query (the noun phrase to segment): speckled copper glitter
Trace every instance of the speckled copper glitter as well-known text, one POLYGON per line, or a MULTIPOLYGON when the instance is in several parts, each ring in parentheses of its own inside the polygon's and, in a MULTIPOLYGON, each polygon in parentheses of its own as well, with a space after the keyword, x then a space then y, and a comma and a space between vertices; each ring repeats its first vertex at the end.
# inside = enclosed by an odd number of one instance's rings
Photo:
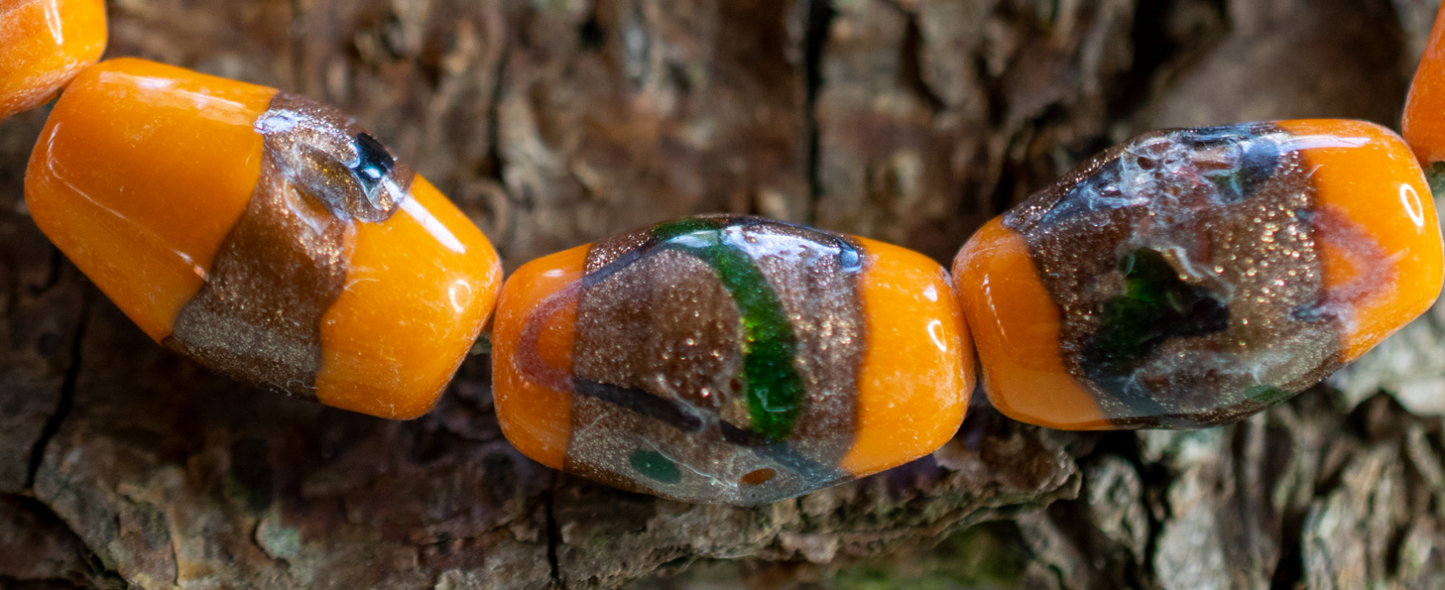
MULTIPOLYGON (((788 497, 852 477, 835 465, 851 446, 855 427, 856 380, 865 341, 863 313, 857 282, 862 270, 859 245, 844 237, 796 226, 748 217, 709 217, 685 221, 700 225, 669 229, 661 226, 630 233, 592 246, 579 290, 572 375, 572 427, 565 469, 622 488, 684 500, 752 504, 788 497), (731 268, 689 249, 689 240, 726 248, 748 261, 749 268, 727 271, 764 279, 758 288, 785 316, 786 336, 793 345, 788 362, 800 388, 796 409, 776 408, 790 417, 769 430, 756 423, 748 401, 749 375, 744 369, 748 316, 741 310, 736 279, 730 288, 719 267, 731 268)), ((758 307, 757 293, 746 293, 752 306, 758 307)))
POLYGON ((1274 125, 1254 124, 1200 129, 1158 131, 1140 136, 1093 159, 1007 215, 1003 223, 1023 235, 1041 280, 1062 311, 1061 354, 1067 369, 1094 395, 1104 415, 1120 427, 1198 427, 1237 420, 1312 384, 1339 367, 1340 327, 1329 313, 1322 313, 1322 273, 1316 235, 1315 195, 1294 138, 1274 125), (1131 278, 1172 273, 1164 304, 1173 319, 1148 336, 1147 343, 1127 342, 1140 356, 1101 352, 1118 326, 1105 326, 1105 317, 1129 323, 1131 278))
POLYGON ((265 138, 260 176, 247 208, 223 243, 201 289, 181 310, 164 345, 236 380, 314 400, 316 376, 321 364, 320 320, 343 290, 355 231, 352 221, 377 222, 386 220, 399 208, 415 175, 396 162, 387 149, 340 112, 306 97, 278 93, 254 127, 265 138))

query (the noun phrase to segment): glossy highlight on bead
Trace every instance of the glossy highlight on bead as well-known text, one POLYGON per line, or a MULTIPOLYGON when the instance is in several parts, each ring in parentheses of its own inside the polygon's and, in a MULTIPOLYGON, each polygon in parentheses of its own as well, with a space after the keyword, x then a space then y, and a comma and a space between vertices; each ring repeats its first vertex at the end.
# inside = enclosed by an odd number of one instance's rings
POLYGON ((103 0, 0 0, 0 119, 43 105, 83 69, 99 60, 107 44, 106 12, 103 0))
POLYGON ((1433 204, 1418 166, 1403 141, 1377 124, 1339 120, 1302 120, 1151 132, 1101 154, 981 230, 959 253, 953 268, 983 366, 985 390, 996 407, 1014 419, 1056 428, 1085 429, 1206 426, 1234 421, 1292 396, 1352 361, 1429 307, 1439 294, 1442 277, 1441 238, 1433 204))
POLYGON ((503 290, 493 337, 494 393, 503 431, 519 450, 542 463, 619 487, 691 502, 753 504, 778 500, 892 467, 932 451, 952 435, 961 420, 972 385, 972 350, 945 270, 924 256, 895 246, 752 217, 709 216, 669 222, 533 261, 517 271, 503 290))
POLYGON ((140 60, 120 59, 99 64, 78 77, 57 103, 33 153, 26 177, 26 202, 37 224, 138 326, 159 343, 235 379, 347 409, 389 418, 415 418, 435 403, 490 314, 500 282, 500 264, 489 242, 441 193, 394 158, 383 145, 338 111, 303 97, 140 60))

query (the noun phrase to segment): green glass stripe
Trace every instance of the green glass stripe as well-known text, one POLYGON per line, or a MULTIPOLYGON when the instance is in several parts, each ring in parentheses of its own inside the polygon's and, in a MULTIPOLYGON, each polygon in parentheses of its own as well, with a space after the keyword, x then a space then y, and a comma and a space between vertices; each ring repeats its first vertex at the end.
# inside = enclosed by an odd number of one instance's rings
POLYGON ((681 473, 676 464, 659 452, 640 449, 635 449, 628 459, 634 470, 652 479, 664 483, 673 484, 681 481, 681 473))
POLYGON ((1086 339, 1081 358, 1084 372, 1094 384, 1128 406, 1139 416, 1162 416, 1171 414, 1169 400, 1156 398, 1154 393, 1140 387, 1132 374, 1169 339, 1210 335, 1228 328, 1229 308, 1206 289, 1190 285, 1181 279, 1159 251, 1142 248, 1122 257, 1118 267, 1125 279, 1125 293, 1107 300, 1101 310, 1099 328, 1086 339))
POLYGON ((761 269, 744 249, 723 240, 724 225, 715 220, 693 219, 656 226, 651 233, 654 238, 666 242, 667 247, 684 251, 711 266, 739 308, 743 330, 744 384, 753 430, 775 441, 787 440, 801 412, 804 393, 803 382, 794 365, 797 340, 781 301, 767 281, 761 269))
POLYGON ((1124 376, 1132 372, 1170 338, 1206 335, 1224 330, 1228 324, 1228 308, 1205 289, 1192 286, 1183 281, 1160 252, 1142 247, 1122 258, 1118 267, 1125 277, 1125 293, 1111 298, 1103 305, 1099 327, 1086 344, 1083 358, 1100 373, 1124 376))
POLYGON ((726 226, 722 220, 705 217, 701 218, 685 218, 658 224, 652 227, 649 231, 650 236, 657 241, 665 242, 683 235, 706 231, 717 231, 722 229, 726 226))
POLYGON ((1257 385, 1249 389, 1246 393, 1246 397, 1250 400, 1266 405, 1274 405, 1286 400, 1293 396, 1292 393, 1276 387, 1265 385, 1257 385))

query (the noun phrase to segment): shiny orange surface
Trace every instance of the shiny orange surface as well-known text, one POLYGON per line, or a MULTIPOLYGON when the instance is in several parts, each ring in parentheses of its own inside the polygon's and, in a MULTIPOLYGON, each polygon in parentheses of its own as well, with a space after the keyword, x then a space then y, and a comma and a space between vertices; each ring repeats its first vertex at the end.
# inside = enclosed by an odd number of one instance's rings
POLYGON ((930 258, 909 249, 857 237, 867 255, 863 276, 859 280, 866 320, 867 343, 857 383, 857 420, 854 444, 838 466, 860 477, 899 465, 936 450, 953 436, 963 419, 974 384, 973 349, 947 272, 930 258))
POLYGON ((323 317, 321 333, 323 363, 316 382, 318 399, 323 404, 386 418, 407 419, 422 415, 435 404, 491 314, 501 283, 501 266, 495 250, 479 229, 425 179, 417 175, 410 192, 411 196, 391 218, 381 223, 356 222, 355 246, 347 271, 345 290, 323 317))
POLYGON ((1317 195, 1315 242, 1322 251, 1325 295, 1346 326, 1342 361, 1352 361, 1429 308, 1438 297, 1445 272, 1438 219, 1430 191, 1410 148, 1391 131, 1373 123, 1343 120, 1297 120, 1278 123, 1306 146, 1303 151, 1317 195))
POLYGON ((1434 162, 1445 161, 1445 9, 1438 13, 1427 45, 1409 91, 1402 123, 1402 135, 1421 164, 1426 166, 1434 162))
MULTIPOLYGON (((517 449, 530 458, 555 469, 563 469, 571 428, 571 391, 556 389, 529 379, 518 362, 518 346, 527 322, 542 301, 581 280, 590 244, 534 260, 522 266, 506 281, 498 303, 492 338, 493 386, 496 412, 504 435, 517 449)), ((572 356, 577 300, 573 298, 547 321, 538 338, 536 354, 548 365, 568 374, 572 373, 572 356)))
POLYGON ((1088 391, 1076 382, 1063 364, 1060 348, 1060 310, 1052 300, 1038 276, 1022 236, 1003 225, 1002 218, 994 218, 972 237, 956 257, 952 269, 959 296, 977 350, 985 388, 991 402, 1002 413, 1017 420, 1057 429, 1088 430, 1113 428, 1088 391))
POLYGON ((277 91, 136 59, 117 59, 92 67, 76 78, 52 112, 32 154, 25 181, 26 203, 37 225, 108 296, 152 338, 159 342, 169 334, 175 315, 201 286, 215 253, 249 201, 261 169, 262 138, 251 128, 277 91))
POLYGON ((105 50, 107 39, 106 14, 103 0, 0 0, 0 119, 42 105, 84 68, 96 62, 105 50))
MULTIPOLYGON (((215 255, 250 200, 259 176, 264 141, 252 125, 267 109, 277 90, 221 79, 138 59, 108 61, 86 71, 72 84, 54 110, 32 156, 26 182, 27 203, 38 226, 133 320, 157 342, 167 338, 177 313, 203 285, 215 255)), ((493 247, 475 226, 426 180, 417 176, 410 197, 390 219, 380 223, 354 222, 345 289, 321 320, 322 365, 316 381, 319 402, 386 418, 412 418, 433 406, 490 315, 500 284, 500 265, 493 247)))

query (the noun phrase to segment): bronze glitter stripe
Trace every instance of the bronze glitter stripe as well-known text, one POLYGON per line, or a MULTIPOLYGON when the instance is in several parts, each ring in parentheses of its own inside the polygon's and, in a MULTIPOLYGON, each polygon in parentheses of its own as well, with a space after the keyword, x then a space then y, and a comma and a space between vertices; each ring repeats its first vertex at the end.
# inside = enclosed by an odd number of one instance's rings
POLYGON ((335 109, 303 96, 279 93, 254 126, 264 139, 260 176, 247 207, 222 244, 203 286, 181 310, 164 345, 215 371, 242 382, 314 400, 316 376, 321 367, 322 349, 320 335, 321 318, 343 291, 355 232, 352 220, 378 223, 392 216, 405 198, 415 175, 353 121, 335 109))
MULTIPOLYGON (((748 401, 742 394, 744 374, 739 311, 731 293, 716 276, 717 269, 687 252, 656 241, 649 228, 594 244, 585 262, 589 277, 628 258, 636 259, 601 281, 589 282, 579 295, 574 351, 574 379, 599 383, 685 409, 688 425, 700 420, 701 429, 681 429, 671 422, 625 409, 589 394, 573 396, 573 427, 566 460, 568 470, 619 487, 690 501, 753 503, 787 497, 849 477, 834 465, 854 441, 856 376, 865 341, 863 312, 856 285, 862 273, 843 258, 838 235, 756 218, 720 216, 708 218, 757 255, 754 260, 792 319, 797 340, 794 364, 805 386, 801 413, 787 442, 774 443, 752 432, 748 401), (770 244, 787 244, 785 251, 769 252, 770 244), (665 467, 649 478, 646 469, 661 464, 665 467), (749 475, 769 473, 755 484, 749 475)), ((843 241, 851 255, 857 244, 843 241)))

